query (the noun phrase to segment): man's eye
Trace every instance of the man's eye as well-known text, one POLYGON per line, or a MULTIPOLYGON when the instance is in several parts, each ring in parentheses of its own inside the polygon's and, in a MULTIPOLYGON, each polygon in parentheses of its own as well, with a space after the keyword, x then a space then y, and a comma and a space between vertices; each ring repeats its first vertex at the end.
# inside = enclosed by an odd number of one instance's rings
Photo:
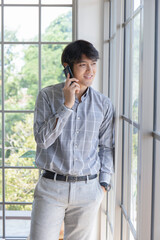
POLYGON ((85 67, 87 65, 83 64, 80 64, 80 67, 85 67))

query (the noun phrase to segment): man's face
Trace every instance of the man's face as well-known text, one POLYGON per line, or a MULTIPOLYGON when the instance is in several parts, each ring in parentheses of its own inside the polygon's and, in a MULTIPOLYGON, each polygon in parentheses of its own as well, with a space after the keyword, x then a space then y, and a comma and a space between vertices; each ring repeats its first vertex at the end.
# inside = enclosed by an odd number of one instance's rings
POLYGON ((89 87, 92 83, 95 77, 96 72, 97 68, 97 64, 96 61, 92 60, 88 58, 84 55, 82 55, 82 58, 80 62, 73 65, 73 74, 75 78, 79 80, 78 84, 79 84, 81 88, 85 88, 89 87))

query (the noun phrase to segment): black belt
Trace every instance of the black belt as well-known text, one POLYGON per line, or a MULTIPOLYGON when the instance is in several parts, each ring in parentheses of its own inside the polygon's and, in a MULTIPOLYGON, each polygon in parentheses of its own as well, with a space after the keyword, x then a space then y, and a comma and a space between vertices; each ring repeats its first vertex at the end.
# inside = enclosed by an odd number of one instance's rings
POLYGON ((45 171, 42 175, 42 177, 49 178, 49 179, 53 179, 61 181, 72 182, 81 181, 85 181, 93 179, 97 177, 97 174, 93 175, 83 176, 74 176, 68 175, 66 176, 58 174, 56 176, 56 173, 45 170, 45 171))

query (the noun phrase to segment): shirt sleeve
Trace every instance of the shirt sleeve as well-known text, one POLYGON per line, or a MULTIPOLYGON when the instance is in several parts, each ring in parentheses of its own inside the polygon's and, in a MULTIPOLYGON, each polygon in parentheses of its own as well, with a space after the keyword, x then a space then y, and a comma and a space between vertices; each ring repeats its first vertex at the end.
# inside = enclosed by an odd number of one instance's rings
POLYGON ((36 102, 34 114, 34 132, 35 140, 38 146, 43 149, 46 149, 51 146, 62 132, 63 129, 70 115, 72 114, 73 110, 66 107, 65 106, 64 104, 59 107, 55 113, 54 114, 52 110, 48 98, 47 100, 47 96, 44 92, 40 91, 36 102))
POLYGON ((104 107, 106 110, 104 114, 104 119, 100 127, 99 134, 99 156, 101 164, 99 179, 100 183, 103 182, 110 183, 111 176, 113 172, 113 146, 114 138, 113 140, 114 126, 114 113, 113 106, 109 98, 108 100, 109 102, 104 104, 106 105, 104 107), (107 110, 106 108, 107 105, 107 110))

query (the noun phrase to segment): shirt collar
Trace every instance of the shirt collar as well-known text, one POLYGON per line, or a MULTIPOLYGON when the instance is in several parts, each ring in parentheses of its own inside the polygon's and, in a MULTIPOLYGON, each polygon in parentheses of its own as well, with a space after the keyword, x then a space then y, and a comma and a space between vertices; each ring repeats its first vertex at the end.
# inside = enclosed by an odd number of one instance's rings
MULTIPOLYGON (((83 102, 87 97, 88 96, 90 87, 88 87, 84 94, 83 94, 81 98, 81 102, 83 102)), ((79 102, 77 98, 76 96, 76 102, 79 102)))

